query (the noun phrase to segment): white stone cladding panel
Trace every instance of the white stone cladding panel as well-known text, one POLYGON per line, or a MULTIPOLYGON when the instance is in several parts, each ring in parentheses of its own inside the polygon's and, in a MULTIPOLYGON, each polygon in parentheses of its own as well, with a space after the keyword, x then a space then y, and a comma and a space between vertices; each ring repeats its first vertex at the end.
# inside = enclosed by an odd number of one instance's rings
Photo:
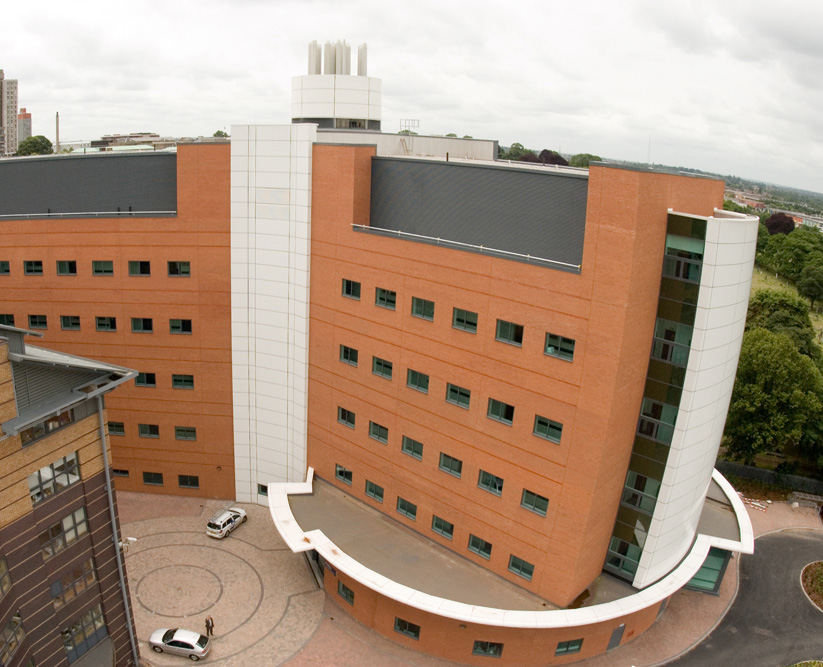
POLYGON ((674 569, 691 547, 712 475, 730 401, 742 341, 756 245, 758 218, 716 211, 708 220, 701 282, 691 350, 673 438, 656 506, 633 585, 641 589, 661 579, 674 569))
POLYGON ((232 359, 236 485, 237 501, 265 503, 265 497, 258 494, 258 485, 304 480, 306 474, 308 343, 310 252, 311 150, 316 138, 316 126, 311 124, 294 125, 244 125, 232 127, 231 164, 232 359))
POLYGON ((350 119, 381 120, 382 115, 381 102, 382 83, 378 78, 353 75, 305 75, 292 78, 292 118, 335 118, 350 119))

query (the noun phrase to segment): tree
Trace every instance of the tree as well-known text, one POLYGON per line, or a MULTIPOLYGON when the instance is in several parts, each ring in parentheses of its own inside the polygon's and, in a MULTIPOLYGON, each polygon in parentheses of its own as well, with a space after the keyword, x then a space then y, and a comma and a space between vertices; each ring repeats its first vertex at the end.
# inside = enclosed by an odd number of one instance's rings
POLYGON ((765 224, 771 234, 789 234, 794 231, 795 227, 793 219, 785 213, 779 212, 771 215, 765 222, 765 224))
POLYGON ((224 138, 229 137, 229 136, 225 131, 221 130, 217 130, 213 135, 213 137, 220 137, 224 138))
POLYGON ((16 155, 20 156, 53 154, 53 146, 51 141, 43 135, 37 135, 26 138, 19 143, 16 155))
POLYGON ((474 138, 470 135, 465 135, 461 138, 468 139, 472 139, 474 138))
POLYGON ((448 137, 455 137, 459 136, 455 133, 449 133, 444 136, 448 137))
POLYGON ((543 149, 538 156, 540 161, 544 164, 548 164, 564 166, 568 166, 569 162, 563 158, 560 154, 555 151, 543 149))
POLYGON ((585 153, 581 153, 572 156, 569 161, 569 166, 588 168, 591 161, 602 161, 601 157, 596 155, 585 153))
POLYGON ((797 288, 800 295, 809 299, 813 309, 815 301, 823 296, 823 265, 819 264, 807 264, 802 271, 800 278, 797 283, 797 288))
POLYGON ((504 159, 514 160, 518 160, 522 159, 522 156, 529 152, 522 144, 515 142, 509 148, 509 150, 504 153, 504 159))
POLYGON ((785 334, 799 352, 813 359, 820 358, 820 350, 814 341, 815 333, 809 314, 809 307, 805 301, 793 293, 781 290, 759 289, 750 299, 746 323, 746 331, 762 328, 776 334, 785 334))
POLYGON ((785 236, 785 240, 772 256, 772 263, 774 270, 792 281, 798 280, 805 265, 808 255, 818 248, 819 240, 823 238, 816 230, 807 231, 799 229, 793 233, 785 236))
POLYGON ((725 429, 727 451, 734 458, 751 464, 758 453, 769 451, 785 451, 786 447, 798 447, 809 456, 815 457, 823 408, 823 379, 818 369, 809 358, 799 353, 787 335, 773 333, 760 327, 745 333, 725 429))
POLYGON ((757 247, 757 253, 761 253, 765 249, 768 239, 770 235, 767 227, 762 223, 760 223, 758 228, 757 247))

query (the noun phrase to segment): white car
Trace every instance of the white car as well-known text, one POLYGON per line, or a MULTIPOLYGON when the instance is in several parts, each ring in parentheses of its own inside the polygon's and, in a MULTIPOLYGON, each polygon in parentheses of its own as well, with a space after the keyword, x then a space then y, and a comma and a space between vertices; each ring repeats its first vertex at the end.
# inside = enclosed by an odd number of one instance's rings
POLYGON ((171 629, 162 628, 154 631, 150 638, 149 643, 152 649, 158 653, 166 652, 189 657, 193 661, 197 661, 207 656, 211 648, 211 641, 207 636, 188 630, 175 628, 171 629))
POLYGON ((247 520, 247 516, 245 510, 236 507, 232 507, 221 511, 216 514, 208 521, 206 534, 215 538, 221 538, 225 537, 239 525, 247 520))

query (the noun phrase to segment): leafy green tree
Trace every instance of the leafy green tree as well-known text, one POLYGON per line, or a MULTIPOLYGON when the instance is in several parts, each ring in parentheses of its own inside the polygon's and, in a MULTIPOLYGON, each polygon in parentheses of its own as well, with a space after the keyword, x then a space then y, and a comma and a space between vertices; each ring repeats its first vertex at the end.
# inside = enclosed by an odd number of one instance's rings
POLYGON ((815 333, 809 314, 809 306, 805 301, 793 293, 781 290, 759 289, 750 299, 745 330, 763 328, 777 334, 786 334, 799 352, 813 359, 820 359, 820 349, 814 341, 815 333))
POLYGON ((759 452, 780 451, 796 447, 812 458, 818 448, 820 423, 823 416, 823 379, 819 370, 810 359, 797 351, 789 337, 784 334, 776 334, 761 328, 755 328, 744 335, 737 375, 725 428, 727 451, 734 458, 751 463, 759 452))
POLYGON ((770 234, 767 240, 763 251, 757 255, 757 263, 772 271, 779 273, 775 259, 780 252, 789 237, 783 234, 770 234))
MULTIPOLYGON (((810 234, 799 230, 786 236, 786 240, 774 254, 772 260, 774 269, 780 274, 793 281, 798 281, 809 254, 817 249, 816 239, 810 234)), ((820 236, 819 232, 813 231, 813 235, 820 236)))
POLYGON ((472 139, 474 138, 470 135, 465 135, 461 138, 468 139, 472 139))
POLYGON ((514 160, 521 160, 524 155, 529 152, 522 144, 515 142, 510 146, 508 151, 505 152, 505 159, 514 160))
POLYGON ((449 133, 444 136, 448 137, 455 137, 459 136, 455 133, 449 133))
POLYGON ((823 296, 823 264, 815 264, 807 263, 802 272, 800 278, 797 282, 797 290, 800 295, 809 299, 813 309, 815 301, 823 296))
POLYGON ((540 161, 545 164, 550 164, 564 166, 568 166, 569 162, 562 157, 558 152, 547 149, 543 149, 538 156, 540 161))
POLYGON ((19 143, 16 155, 20 156, 53 154, 53 144, 49 139, 42 135, 37 135, 26 138, 19 143))
POLYGON ((757 247, 756 251, 759 255, 765 248, 770 235, 766 226, 762 223, 760 223, 758 228, 757 247))
POLYGON ((225 131, 221 130, 217 130, 213 135, 213 137, 220 137, 224 138, 229 136, 225 131))
POLYGON ((572 156, 569 161, 569 166, 588 168, 591 161, 602 161, 601 157, 596 155, 585 153, 581 153, 572 156))

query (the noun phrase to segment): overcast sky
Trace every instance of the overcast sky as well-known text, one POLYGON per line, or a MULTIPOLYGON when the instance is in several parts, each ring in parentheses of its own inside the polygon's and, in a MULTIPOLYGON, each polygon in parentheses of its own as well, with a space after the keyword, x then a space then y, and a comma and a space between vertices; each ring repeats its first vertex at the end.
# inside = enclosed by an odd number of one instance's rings
POLYGON ((656 162, 734 175, 823 192, 823 94, 819 80, 823 69, 823 4, 817 0, 591 0, 587 2, 526 1, 502 2, 443 0, 331 2, 327 0, 159 0, 46 2, 4 2, 0 65, 7 78, 19 79, 19 104, 33 114, 33 132, 54 139, 54 112, 60 111, 62 140, 93 139, 105 134, 150 131, 173 136, 209 135, 234 123, 285 123, 290 121, 291 76, 307 73, 307 43, 345 39, 352 47, 352 71, 356 71, 356 46, 368 43, 369 75, 383 79, 383 131, 398 131, 400 119, 419 119, 421 134, 455 133, 571 153, 590 152, 609 158, 656 162))

